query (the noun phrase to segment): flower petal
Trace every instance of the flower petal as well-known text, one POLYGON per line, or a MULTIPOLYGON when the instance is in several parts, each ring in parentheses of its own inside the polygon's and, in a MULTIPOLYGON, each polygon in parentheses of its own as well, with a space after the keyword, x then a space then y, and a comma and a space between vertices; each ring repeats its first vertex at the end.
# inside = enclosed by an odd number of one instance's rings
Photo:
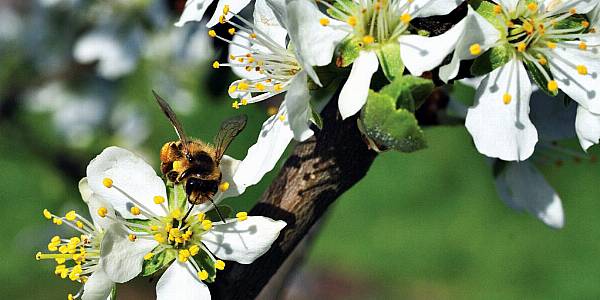
POLYGON ((283 103, 285 103, 287 110, 290 126, 294 134, 294 140, 303 141, 311 137, 314 133, 310 128, 310 119, 311 115, 310 100, 310 96, 307 81, 307 72, 302 71, 293 78, 291 82, 283 103))
POLYGON ((132 206, 138 206, 143 210, 159 216, 165 214, 164 207, 153 202, 154 196, 161 196, 167 198, 165 186, 161 178, 157 176, 153 168, 149 165, 140 157, 127 150, 117 147, 109 147, 91 161, 87 168, 87 175, 90 188, 95 194, 112 205, 117 212, 127 219, 133 218, 146 219, 143 215, 134 216, 129 211, 132 206), (110 189, 103 185, 103 181, 106 177, 113 181, 113 185, 110 189))
POLYGON ((543 7, 544 11, 553 11, 554 13, 565 12, 575 7, 577 14, 584 14, 589 12, 598 5, 598 0, 564 0, 560 1, 554 0, 544 0, 543 7))
POLYGON ((179 21, 174 24, 175 26, 180 27, 186 23, 192 21, 201 21, 207 9, 212 3, 215 0, 187 0, 185 7, 179 21))
POLYGON ((244 189, 247 187, 258 183, 266 173, 272 170, 292 139, 293 137, 293 132, 290 127, 288 120, 283 121, 279 118, 284 118, 287 114, 285 106, 287 105, 283 102, 279 111, 276 115, 269 118, 263 125, 257 141, 254 145, 249 148, 246 156, 239 165, 233 179, 238 188, 244 189))
POLYGON ((212 230, 203 235, 203 242, 214 255, 222 259, 234 261, 244 264, 249 264, 266 252, 277 238, 280 232, 287 224, 283 221, 276 221, 269 218, 257 216, 252 216, 244 221, 239 221, 223 224, 215 224, 212 230))
POLYGON ((440 15, 445 15, 449 13, 453 10, 459 5, 465 1, 462 0, 413 0, 410 4, 408 12, 411 16, 416 17, 424 17, 440 15))
POLYGON ((99 268, 92 273, 92 274, 84 284, 84 291, 81 298, 83 300, 108 300, 113 288, 115 287, 115 283, 109 278, 102 268, 99 268))
POLYGON ((82 178, 79 183, 79 190, 83 200, 88 206, 89 212, 93 222, 95 226, 100 227, 98 228, 107 229, 115 222, 108 218, 103 218, 98 215, 98 210, 102 207, 107 208, 107 215, 111 216, 115 216, 114 210, 110 204, 103 200, 95 194, 93 192, 90 188, 88 183, 87 178, 82 178))
POLYGON ((600 113, 600 57, 586 51, 579 50, 577 47, 578 43, 559 43, 556 48, 545 52, 548 57, 549 67, 560 89, 585 108, 594 113, 600 113), (588 74, 584 75, 579 74, 576 66, 585 66, 588 74))
POLYGON ((503 66, 494 70, 484 78, 476 93, 476 104, 469 109, 466 120, 466 126, 471 135, 479 152, 488 156, 510 161, 515 160, 524 160, 531 156, 538 140, 537 132, 529 117, 529 103, 531 92, 531 83, 524 67, 520 61, 514 59, 503 66), (503 99, 506 92, 511 96, 510 104, 504 104, 503 99))
POLYGON ((595 114, 590 112, 580 105, 577 109, 577 113, 576 120, 575 124, 578 138, 583 149, 587 151, 590 147, 600 142, 600 114, 595 114))
POLYGON ((495 2, 499 4, 506 10, 509 12, 511 12, 515 10, 520 0, 497 0, 493 2, 495 2))
MULTIPOLYGON (((459 73, 460 61, 474 59, 477 55, 471 54, 470 47, 477 43, 481 48, 480 54, 486 51, 499 39, 499 31, 489 22, 475 11, 469 6, 467 16, 460 22, 443 35, 454 30, 462 30, 455 47, 451 62, 447 65, 440 67, 439 71, 439 75, 442 80, 446 82, 454 77, 459 73)), ((407 65, 410 71, 412 69, 407 65)))
POLYGON ((100 266, 106 273, 111 280, 118 283, 124 283, 136 277, 142 270, 144 259, 143 257, 158 245, 158 242, 150 239, 139 238, 132 242, 128 238, 129 233, 121 224, 113 224, 106 232, 101 245, 101 255, 100 266))
MULTIPOLYGON (((240 64, 236 60, 237 57, 242 57, 249 53, 248 48, 252 47, 248 38, 248 33, 244 32, 238 32, 232 37, 232 42, 229 46, 228 62, 232 64, 240 64), (235 57, 233 60, 232 56, 235 57)), ((245 67, 235 66, 230 67, 234 73, 239 77, 250 80, 261 78, 266 76, 260 74, 254 67, 247 71, 245 67)), ((235 96, 241 93, 245 94, 246 92, 235 91, 235 96)), ((231 84, 237 86, 239 80, 231 84)), ((238 98, 231 95, 231 92, 230 95, 233 98, 238 98)))
POLYGON ((251 0, 219 0, 215 12, 211 18, 208 22, 206 26, 210 28, 214 26, 218 23, 220 18, 223 14, 223 10, 226 5, 229 6, 230 13, 226 15, 226 19, 231 19, 232 15, 238 13, 249 4, 251 0))
POLYGON ((504 171, 500 174, 496 180, 496 187, 502 199, 515 210, 526 211, 533 215, 542 221, 547 225, 554 228, 562 228, 564 224, 564 216, 563 209, 560 198, 538 170, 529 161, 525 161, 517 163, 509 163, 504 171))
POLYGON ((379 66, 377 55, 372 51, 361 51, 358 58, 353 63, 351 71, 349 76, 340 93, 338 103, 340 113, 343 119, 345 119, 357 113, 364 105, 367 99, 372 76, 377 70, 379 66))
POLYGON ((157 300, 169 300, 176 299, 181 300, 204 299, 211 299, 210 291, 206 285, 198 278, 197 273, 193 267, 189 262, 183 263, 175 260, 168 268, 158 281, 156 288, 157 300))
POLYGON ((286 39, 287 33, 286 29, 282 27, 271 7, 267 4, 266 0, 256 0, 253 14, 255 29, 263 33, 267 37, 283 48, 286 48, 286 39))
POLYGON ((348 24, 332 19, 329 26, 321 26, 320 19, 329 17, 320 12, 315 2, 311 0, 287 0, 287 22, 286 26, 291 40, 295 47, 298 58, 304 68, 313 81, 320 85, 320 81, 312 69, 311 66, 322 66, 327 65, 331 62, 336 45, 349 34, 350 28, 348 24))

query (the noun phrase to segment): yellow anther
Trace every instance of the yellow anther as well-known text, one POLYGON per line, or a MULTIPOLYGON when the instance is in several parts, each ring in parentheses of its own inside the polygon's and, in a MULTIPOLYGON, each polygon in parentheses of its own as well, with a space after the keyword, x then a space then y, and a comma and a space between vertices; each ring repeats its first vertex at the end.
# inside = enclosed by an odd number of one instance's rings
POLYGON ((200 250, 200 247, 197 245, 193 245, 188 249, 191 256, 194 256, 198 254, 200 250))
POLYGON ((60 236, 54 236, 53 238, 52 236, 51 242, 54 243, 59 243, 61 239, 60 240, 60 236))
POLYGON ((174 209, 171 213, 171 216, 175 219, 180 219, 182 215, 181 210, 178 208, 174 209))
POLYGON ((575 15, 573 14, 577 14, 577 11, 575 7, 569 9, 569 13, 575 15))
POLYGON ((130 210, 131 214, 136 216, 141 214, 141 211, 139 207, 135 206, 131 207, 130 210))
POLYGON ((524 23, 523 21, 522 27, 526 32, 530 34, 533 33, 534 29, 534 27, 529 21, 525 21, 524 23))
POLYGON ((157 231, 159 230, 159 226, 155 225, 151 225, 150 228, 151 231, 157 231))
POLYGON ((105 178, 102 180, 102 184, 107 188, 111 188, 113 185, 113 180, 109 178, 105 178))
POLYGON ((505 93, 503 96, 503 103, 506 105, 510 104, 511 100, 512 100, 512 96, 508 93, 505 93))
POLYGON ((60 246, 58 250, 59 250, 60 253, 65 254, 69 251, 66 245, 61 245, 63 246, 60 246))
POLYGON ((357 22, 357 21, 356 17, 352 16, 351 16, 349 17, 348 17, 347 21, 346 21, 349 25, 353 27, 356 26, 357 22))
POLYGON ((547 86, 548 90, 552 92, 556 92, 558 89, 558 85, 556 81, 554 80, 549 80, 547 86))
POLYGON ((584 65, 578 65, 577 67, 576 65, 577 72, 581 75, 587 75, 588 73, 587 67, 584 65))
POLYGON ((56 243, 49 243, 47 247, 49 251, 53 251, 53 252, 58 250, 58 244, 56 243))
POLYGON ((177 160, 175 161, 174 161, 172 165, 172 169, 177 172, 180 173, 184 170, 184 166, 182 161, 177 160))
POLYGON ((281 90, 283 89, 281 84, 275 84, 273 87, 274 91, 277 92, 283 91, 281 90))
POLYGON ((215 37, 217 36, 216 32, 213 30, 209 30, 208 33, 209 36, 214 38, 215 37))
POLYGON ((527 45, 523 42, 519 42, 521 43, 517 44, 517 51, 521 52, 525 52, 527 45))
POLYGON ((255 86, 256 89, 260 91, 264 91, 265 90, 265 86, 261 83, 256 83, 255 86))
POLYGON ((201 225, 203 229, 203 230, 207 231, 211 229, 213 225, 212 222, 212 221, 206 219, 202 221, 201 225))
POLYGON ((239 109, 239 103, 238 101, 234 101, 232 104, 232 108, 237 109, 239 109))
POLYGON ((166 240, 163 234, 159 233, 158 233, 154 235, 154 240, 155 240, 160 243, 164 243, 166 240))
POLYGON ((225 262, 221 260, 216 260, 214 265, 216 269, 220 270, 224 270, 225 266, 225 262))
POLYGON ((242 104, 240 105, 244 105, 244 106, 248 104, 248 100, 245 98, 243 98, 240 103, 242 104))
POLYGON ((251 38, 255 39, 257 37, 256 33, 251 33, 250 36, 251 38))
POLYGON ((233 36, 234 35, 236 31, 235 28, 230 28, 229 30, 228 28, 228 33, 233 36))
POLYGON ((143 258, 145 260, 149 260, 153 258, 155 254, 151 252, 150 252, 146 254, 145 254, 143 258))
POLYGON ((537 3, 534 2, 530 2, 527 6, 528 9, 532 12, 534 12, 538 10, 538 6, 537 3))
POLYGON ((330 20, 327 18, 321 18, 319 21, 322 26, 328 26, 330 24, 330 20))
POLYGON ((186 262, 190 256, 190 251, 186 249, 183 249, 178 252, 178 258, 180 262, 186 262))
POLYGON ((551 49, 555 49, 557 45, 555 44, 557 43, 552 42, 548 42, 547 41, 546 46, 551 49))
POLYGON ((35 257, 37 261, 38 260, 41 260, 42 258, 42 254, 41 252, 37 252, 35 257))
POLYGON ((367 45, 374 43, 375 41, 374 37, 370 35, 367 35, 362 38, 362 41, 367 45))
POLYGON ((220 63, 218 61, 214 61, 212 65, 212 66, 214 69, 218 69, 220 67, 220 63))
POLYGON ((403 13, 400 18, 401 22, 405 24, 407 24, 412 20, 412 16, 408 13, 403 13))
POLYGON ((224 5, 223 10, 223 14, 226 15, 228 14, 230 10, 230 6, 228 5, 224 5))
POLYGON ((58 218, 54 218, 53 221, 54 224, 58 225, 62 225, 63 223, 62 219, 58 218))
POLYGON ((512 21, 508 20, 507 22, 506 20, 506 26, 510 28, 514 27, 514 23, 512 21))
POLYGON ((65 216, 65 220, 66 219, 69 221, 74 221, 77 217, 76 212, 73 210, 69 211, 65 216))
POLYGON ((101 217, 103 218, 107 216, 108 211, 106 207, 101 207, 97 210, 97 214, 101 217))
POLYGON ((469 48, 469 52, 470 50, 471 55, 479 55, 481 52, 481 48, 480 44, 476 43, 474 44, 472 44, 469 48))
POLYGON ((228 89, 228 93, 231 94, 235 92, 236 92, 237 88, 237 86, 235 85, 230 85, 230 87, 228 89))
POLYGON ((221 15, 219 18, 219 22, 220 24, 224 24, 226 23, 226 19, 225 15, 221 15))
POLYGON ((499 14, 502 13, 502 9, 501 5, 495 5, 493 10, 495 14, 499 14))
POLYGON ((73 237, 69 240, 69 244, 74 245, 76 245, 80 243, 81 241, 82 240, 78 237, 73 237))
POLYGON ((244 91, 248 89, 249 87, 248 83, 244 82, 246 81, 242 81, 238 83, 237 89, 241 91, 244 91))
POLYGON ((540 57, 538 60, 538 62, 542 65, 546 65, 547 63, 547 59, 544 57, 540 57))
POLYGON ((579 49, 582 50, 587 50, 587 44, 583 41, 581 41, 578 46, 579 49))
POLYGON ((278 110, 278 108, 274 106, 270 106, 268 107, 266 112, 268 116, 272 116, 276 114, 277 114, 278 110))
POLYGON ((74 224, 79 228, 81 229, 85 226, 84 225, 82 221, 78 221, 74 224))
POLYGON ((237 221, 244 221, 248 219, 248 215, 247 212, 239 212, 236 214, 236 218, 239 220, 237 221))
POLYGON ((165 198, 162 196, 154 196, 153 199, 154 203, 157 204, 161 204, 165 202, 165 198))
POLYGON ((219 186, 219 190, 222 192, 224 192, 228 190, 230 186, 229 182, 225 181, 223 181, 219 186))
POLYGON ((47 219, 49 220, 52 219, 52 214, 46 209, 44 209, 43 212, 43 216, 47 219))
POLYGON ((279 115, 278 119, 283 122, 283 120, 284 122, 286 118, 285 115, 281 114, 283 115, 279 115))
POLYGON ((65 269, 62 270, 60 274, 60 277, 64 279, 68 277, 69 271, 69 270, 65 268, 65 269))
POLYGON ((74 300, 74 296, 72 294, 68 294, 67 299, 68 300, 74 300))
POLYGON ((134 242, 137 238, 137 236, 133 234, 129 234, 128 237, 128 239, 132 242, 134 242))
POLYGON ((59 274, 66 268, 66 266, 62 264, 60 264, 55 267, 55 271, 54 273, 58 275, 59 274))
POLYGON ((207 279, 208 279, 209 274, 208 273, 206 270, 201 270, 201 271, 197 273, 198 278, 203 281, 207 279))
POLYGON ((587 28, 591 25, 590 24, 588 21, 585 20, 581 22, 582 27, 587 28))
POLYGON ((181 235, 181 233, 179 229, 177 228, 173 228, 169 230, 169 236, 174 238, 182 236, 181 235))
POLYGON ((66 261, 66 259, 64 258, 55 258, 56 263, 59 264, 64 264, 66 261))

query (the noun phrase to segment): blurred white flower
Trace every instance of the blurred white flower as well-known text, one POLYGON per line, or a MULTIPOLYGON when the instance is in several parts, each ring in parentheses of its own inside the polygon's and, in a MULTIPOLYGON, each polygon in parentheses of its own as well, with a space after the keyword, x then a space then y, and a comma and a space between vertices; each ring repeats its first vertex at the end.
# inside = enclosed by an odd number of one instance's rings
MULTIPOLYGON (((174 26, 182 27, 187 22, 195 21, 197 22, 201 21, 207 9, 215 0, 188 0, 186 3, 185 8, 179 20, 174 26)), ((206 25, 208 27, 212 27, 220 22, 221 17, 227 19, 232 17, 232 15, 222 14, 222 12, 225 8, 234 14, 238 13, 252 1, 248 0, 218 0, 216 10, 215 12, 206 25)))

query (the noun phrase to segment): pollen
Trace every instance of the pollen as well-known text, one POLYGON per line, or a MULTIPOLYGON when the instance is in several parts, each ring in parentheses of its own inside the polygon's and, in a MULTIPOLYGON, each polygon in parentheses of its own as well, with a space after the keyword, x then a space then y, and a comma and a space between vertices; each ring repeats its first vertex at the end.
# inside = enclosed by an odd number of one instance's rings
POLYGON ((205 214, 203 213, 199 213, 197 216, 198 221, 201 222, 205 219, 205 214))
POLYGON ((208 231, 211 229, 212 229, 213 223, 212 225, 212 221, 208 220, 203 220, 201 224, 203 229, 203 230, 208 231))
POLYGON ((523 29, 529 34, 532 34, 534 30, 534 27, 529 21, 525 21, 522 25, 523 29))
POLYGON ((159 233, 158 233, 154 235, 154 239, 158 242, 160 243, 164 243, 166 240, 163 234, 159 233))
POLYGON ((226 15, 228 14, 230 10, 230 6, 228 5, 224 5, 223 10, 223 14, 226 15))
POLYGON ((323 26, 328 26, 330 24, 330 20, 327 18, 321 18, 319 21, 319 23, 323 26))
POLYGON ((221 15, 219 18, 219 22, 220 24, 224 24, 226 21, 225 15, 221 15))
POLYGON ((241 101, 241 105, 245 105, 244 106, 248 104, 248 100, 245 98, 244 97, 241 101))
POLYGON ((493 10, 495 14, 499 14, 502 13, 502 9, 501 5, 495 5, 493 10))
POLYGON ((237 89, 241 91, 244 91, 248 89, 249 87, 248 83, 247 83, 243 81, 242 81, 238 83, 237 89))
POLYGON ((585 42, 581 41, 578 46, 578 48, 581 50, 585 50, 583 51, 587 50, 587 44, 585 42))
POLYGON ((472 44, 469 48, 469 52, 470 50, 471 55, 479 55, 481 52, 481 48, 480 44, 476 43, 474 44, 472 44))
POLYGON ((221 260, 216 260, 214 265, 216 269, 220 270, 224 270, 225 266, 225 262, 221 260))
POLYGON ((255 83, 255 88, 259 90, 259 91, 263 91, 265 90, 265 86, 261 83, 257 83, 256 85, 255 83))
POLYGON ((219 186, 219 190, 222 192, 224 192, 228 190, 230 186, 229 182, 225 181, 223 181, 219 186))
POLYGON ((275 84, 273 87, 274 91, 277 92, 283 91, 281 90, 283 89, 281 84, 275 84))
POLYGON ((569 13, 574 15, 575 13, 576 15, 577 11, 575 7, 573 7, 569 9, 569 13))
POLYGON ((402 23, 407 24, 412 20, 412 16, 409 13, 405 13, 401 15, 400 19, 402 23))
POLYGON ((128 239, 132 242, 134 242, 137 238, 137 236, 133 234, 129 234, 128 237, 128 239))
POLYGON ((58 225, 62 225, 63 223, 62 219, 58 218, 54 218, 53 221, 54 224, 58 225))
POLYGON ((46 209, 44 209, 43 212, 43 216, 47 219, 49 220, 52 219, 52 214, 46 209))
POLYGON ((247 220, 248 216, 247 212, 239 212, 236 215, 236 217, 239 221, 243 221, 247 220))
POLYGON ((549 80, 547 86, 548 90, 552 92, 556 92, 558 89, 558 85, 556 81, 554 80, 549 80))
POLYGON ((374 43, 375 41, 374 37, 370 35, 367 35, 363 37, 362 41, 367 45, 374 43))
POLYGON ((588 21, 585 20, 581 22, 582 27, 587 28, 591 25, 590 24, 588 21))
POLYGON ((101 217, 103 218, 107 216, 108 211, 106 207, 101 207, 97 210, 97 214, 101 217))
POLYGON ((230 28, 229 30, 228 28, 228 33, 233 36, 233 34, 234 36, 236 31, 235 28, 230 28))
POLYGON ((232 108, 237 109, 239 109, 239 105, 238 101, 234 101, 232 104, 232 108))
POLYGON ((231 85, 228 89, 228 93, 231 94, 235 92, 236 92, 237 88, 237 86, 233 85, 231 85))
POLYGON ((180 209, 178 208, 176 209, 171 212, 171 216, 175 219, 179 219, 181 218, 181 214, 182 214, 180 209))
POLYGON ((551 49, 555 49, 557 45, 555 44, 557 43, 552 42, 548 42, 547 41, 546 46, 551 49))
POLYGON ((538 10, 538 6, 537 3, 533 2, 532 2, 528 4, 527 7, 531 12, 534 12, 538 10))
POLYGON ((286 117, 285 119, 285 115, 280 115, 278 118, 279 120, 283 122, 284 120, 285 122, 286 117))
POLYGON ((200 250, 200 247, 197 245, 193 245, 188 249, 191 256, 194 256, 198 254, 200 250))
POLYGON ((188 258, 191 256, 190 251, 186 249, 181 249, 178 254, 178 258, 180 262, 187 262, 188 258))
POLYGON ((212 65, 212 66, 214 69, 218 69, 220 67, 220 63, 218 61, 214 61, 212 65))
POLYGON ((208 279, 209 274, 208 273, 206 270, 203 270, 199 272, 198 271, 197 275, 199 279, 203 281, 207 279, 208 279))
POLYGON ((148 253, 143 256, 144 260, 149 260, 153 258, 155 254, 151 252, 148 253))
POLYGON ((183 169, 183 163, 180 161, 177 160, 173 162, 172 166, 173 170, 177 172, 181 172, 183 169))
POLYGON ((517 51, 521 52, 525 52, 527 46, 524 42, 520 42, 517 46, 517 51))
POLYGON ((111 188, 113 185, 113 180, 109 178, 105 178, 102 180, 102 184, 107 188, 111 188))
POLYGON ((213 30, 209 30, 208 33, 209 36, 214 38, 215 37, 217 36, 216 32, 213 30))
POLYGON ((347 22, 346 20, 347 24, 348 24, 353 27, 356 26, 357 22, 357 21, 356 17, 352 16, 350 16, 349 18, 348 16, 347 22))
POLYGON ((77 227, 81 229, 84 227, 84 226, 83 222, 79 221, 77 221, 76 224, 77 227))
POLYGON ((132 214, 136 216, 142 213, 141 212, 141 211, 139 207, 135 206, 132 206, 130 210, 131 214, 132 214))
POLYGON ((577 67, 576 65, 577 72, 581 75, 587 75, 588 73, 587 67, 584 65, 578 65, 577 67))
POLYGON ((75 211, 73 210, 69 211, 65 216, 65 220, 66 219, 69 221, 73 221, 75 220, 77 216, 75 211))
POLYGON ((506 105, 510 104, 511 100, 512 100, 512 96, 508 93, 505 93, 503 96, 503 103, 506 105))
POLYGON ((540 57, 538 60, 538 62, 542 65, 546 65, 547 63, 547 59, 544 57, 540 57))

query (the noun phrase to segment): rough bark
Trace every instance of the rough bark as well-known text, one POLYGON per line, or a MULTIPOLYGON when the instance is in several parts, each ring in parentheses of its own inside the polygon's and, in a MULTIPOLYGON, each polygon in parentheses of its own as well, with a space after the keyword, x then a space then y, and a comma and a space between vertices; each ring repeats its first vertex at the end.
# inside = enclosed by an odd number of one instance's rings
POLYGON ((230 263, 224 272, 219 273, 217 282, 210 287, 214 299, 251 299, 255 298, 284 261, 311 228, 327 210, 328 206, 332 203, 343 193, 364 177, 377 154, 365 145, 356 124, 356 116, 342 121, 337 111, 337 101, 331 101, 323 112, 324 127, 310 139, 297 145, 276 178, 257 205, 250 211, 249 215, 259 215, 286 221, 288 225, 283 230, 278 239, 267 253, 250 265, 245 265, 230 263))

